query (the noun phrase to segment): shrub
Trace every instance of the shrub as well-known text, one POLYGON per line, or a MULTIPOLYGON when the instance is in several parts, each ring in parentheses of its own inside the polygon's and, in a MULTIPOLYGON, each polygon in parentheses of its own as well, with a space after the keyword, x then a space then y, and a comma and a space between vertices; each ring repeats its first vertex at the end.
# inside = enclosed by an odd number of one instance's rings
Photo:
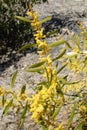
MULTIPOLYGON (((14 16, 17 15, 22 16, 26 16, 26 13, 28 9, 28 7, 30 3, 31 2, 36 3, 41 1, 39 0, 30 0, 32 1, 28 0, 26 3, 26 0, 1 0, 0 3, 0 47, 3 46, 2 44, 5 43, 4 46, 8 47, 9 46, 13 48, 17 48, 16 49, 20 47, 23 43, 29 42, 32 37, 32 32, 31 28, 30 23, 28 23, 16 20, 14 16)), ((47 0, 43 1, 44 2, 47 0)))
MULTIPOLYGON (((44 130, 72 130, 72 126, 71 125, 73 121, 74 117, 76 117, 76 124, 75 129, 79 130, 83 130, 83 125, 86 124, 87 126, 87 72, 87 60, 86 41, 87 43, 86 31, 84 27, 83 27, 81 23, 79 23, 79 25, 82 31, 83 43, 83 47, 81 44, 81 36, 74 34, 72 37, 72 42, 70 45, 67 40, 62 39, 54 43, 50 44, 49 44, 44 40, 46 36, 43 34, 43 30, 45 30, 41 27, 41 23, 42 22, 38 21, 38 13, 33 11, 31 5, 30 7, 30 11, 28 14, 31 18, 32 16, 31 25, 32 25, 35 32, 34 36, 36 41, 35 45, 38 49, 39 58, 39 62, 27 68, 28 73, 29 72, 36 72, 40 74, 44 77, 44 81, 39 83, 35 88, 35 92, 36 93, 31 96, 30 97, 27 89, 26 91, 26 86, 24 85, 21 89, 21 90, 17 92, 13 91, 13 89, 15 81, 17 75, 17 71, 14 73, 10 87, 9 91, 2 87, 0 89, 0 94, 2 97, 1 105, 5 107, 4 108, 3 114, 7 114, 8 111, 11 106, 14 110, 16 108, 17 112, 22 109, 20 124, 21 125, 23 124, 27 111, 31 112, 32 113, 32 117, 30 117, 36 121, 36 123, 40 123, 43 129, 44 130), (58 56, 54 58, 51 57, 51 51, 53 47, 59 46, 63 44, 63 48, 58 56), (66 116, 66 112, 64 115, 63 111, 69 111, 69 117, 66 122, 66 120, 59 121, 58 119, 60 115, 60 112, 63 116, 66 116), (65 75, 61 76, 60 73, 65 68, 74 75, 71 80, 68 72, 67 75, 65 75), (53 62, 58 60, 58 63, 61 63, 61 67, 60 65, 53 66, 53 62), (73 81, 73 78, 77 78, 77 80, 73 81), (9 94, 11 94, 10 99, 8 97, 9 94)), ((22 18, 18 17, 23 20, 23 16, 22 18)))

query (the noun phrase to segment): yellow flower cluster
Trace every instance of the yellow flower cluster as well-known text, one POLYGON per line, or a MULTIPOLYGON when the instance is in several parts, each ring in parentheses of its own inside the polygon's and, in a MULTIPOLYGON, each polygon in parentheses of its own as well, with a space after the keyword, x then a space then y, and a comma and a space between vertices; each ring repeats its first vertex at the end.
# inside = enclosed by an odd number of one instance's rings
POLYGON ((17 95, 17 102, 23 101, 27 101, 31 98, 29 98, 29 94, 26 90, 26 92, 22 94, 19 92, 17 95))
POLYGON ((31 11, 27 13, 33 20, 31 20, 31 24, 34 28, 34 30, 36 30, 40 29, 41 25, 38 19, 38 13, 33 11, 31 8, 31 11))
MULTIPOLYGON (((43 75, 46 79, 47 80, 47 84, 46 85, 42 85, 42 89, 34 95, 32 97, 30 101, 31 102, 30 109, 31 113, 32 111, 32 119, 35 119, 36 121, 37 122, 43 120, 44 120, 45 124, 49 126, 51 123, 51 119, 52 121, 51 117, 54 110, 54 107, 58 107, 59 104, 63 102, 62 98, 58 94, 57 89, 60 87, 57 81, 57 75, 56 68, 54 68, 52 64, 52 60, 50 54, 48 53, 49 51, 48 43, 45 40, 44 42, 45 35, 43 33, 44 29, 40 27, 42 26, 41 25, 38 19, 38 14, 31 9, 31 10, 28 14, 32 17, 31 25, 33 26, 35 31, 36 31, 36 34, 34 34, 38 49, 39 49, 39 59, 41 62, 45 61, 45 65, 44 63, 43 68, 44 72, 43 75)), ((60 129, 61 128, 57 129, 60 130, 60 129)))
POLYGON ((84 89, 84 87, 85 81, 80 81, 82 82, 78 82, 74 84, 66 85, 64 86, 63 91, 64 93, 68 93, 73 92, 74 93, 78 93, 84 89))
POLYGON ((41 23, 39 21, 38 17, 38 13, 33 11, 32 8, 30 12, 28 12, 29 17, 30 15, 32 19, 31 22, 31 24, 36 32, 36 34, 34 34, 35 38, 38 48, 40 51, 37 52, 41 55, 45 55, 48 51, 48 46, 46 41, 43 41, 43 38, 45 38, 45 35, 43 33, 44 29, 42 28, 41 27, 41 23))
POLYGON ((79 21, 78 24, 80 29, 81 29, 84 40, 87 40, 87 34, 86 30, 83 26, 82 22, 79 21))
POLYGON ((1 86, 0 87, 0 95, 3 95, 5 92, 5 88, 1 86))
POLYGON ((36 120, 37 122, 41 120, 42 119, 48 118, 48 116, 51 116, 53 108, 53 106, 57 106, 59 103, 60 101, 62 103, 61 97, 58 102, 58 99, 57 92, 55 87, 57 86, 53 85, 52 85, 48 88, 45 87, 47 86, 43 86, 43 89, 38 93, 32 96, 34 97, 31 98, 31 102, 32 102, 30 107, 30 111, 34 114, 32 114, 32 118, 36 120))
POLYGON ((82 62, 83 61, 78 58, 72 58, 70 61, 69 63, 68 61, 67 68, 74 72, 78 74, 83 71, 84 67, 84 63, 82 62))
POLYGON ((64 130, 64 127, 62 122, 58 127, 53 130, 64 130))
POLYGON ((87 106, 85 105, 81 105, 79 108, 79 109, 82 113, 86 113, 87 111, 87 106))

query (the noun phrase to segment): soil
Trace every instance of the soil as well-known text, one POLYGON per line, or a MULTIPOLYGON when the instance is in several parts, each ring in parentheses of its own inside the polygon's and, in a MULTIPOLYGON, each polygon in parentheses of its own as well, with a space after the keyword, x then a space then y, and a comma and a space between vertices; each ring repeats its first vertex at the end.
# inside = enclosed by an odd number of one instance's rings
MULTIPOLYGON (((58 34, 59 33, 66 38, 70 39, 69 38, 69 34, 66 30, 74 32, 79 33, 79 29, 77 23, 79 20, 83 22, 84 26, 87 27, 87 0, 72 0, 74 1, 68 0, 48 0, 48 3, 43 3, 38 5, 34 5, 34 10, 39 12, 39 15, 40 19, 44 18, 48 16, 52 16, 52 20, 42 25, 46 28, 45 29, 46 33, 54 30, 58 30, 58 34)), ((29 88, 30 94, 34 93, 33 92, 32 87, 38 83, 42 80, 42 77, 37 74, 29 73, 25 71, 25 69, 28 65, 29 66, 38 61, 38 54, 33 49, 32 53, 30 50, 25 51, 24 53, 20 53, 9 49, 8 53, 3 55, 4 56, 0 56, 0 85, 5 87, 8 89, 10 85, 11 81, 11 78, 16 69, 18 70, 18 74, 15 85, 15 90, 17 90, 21 88, 23 84, 26 84, 27 88, 29 88)), ((25 122, 23 128, 19 128, 18 126, 18 122, 19 118, 15 113, 11 112, 6 116, 2 118, 2 107, 0 110, 0 130, 41 130, 41 128, 40 126, 35 124, 34 122, 30 120, 30 114, 28 114, 25 122)), ((52 35, 46 39, 49 43, 51 43, 57 40, 57 36, 56 35, 52 35)), ((57 49, 53 49, 51 56, 54 57, 58 54, 60 48, 55 48, 57 49)))

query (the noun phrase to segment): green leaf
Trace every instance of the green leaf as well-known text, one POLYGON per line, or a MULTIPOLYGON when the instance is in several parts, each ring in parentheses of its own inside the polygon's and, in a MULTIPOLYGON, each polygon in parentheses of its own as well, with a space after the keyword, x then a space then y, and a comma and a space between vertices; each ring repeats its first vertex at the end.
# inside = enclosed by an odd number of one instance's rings
POLYGON ((79 49, 80 49, 80 36, 77 37, 77 42, 76 42, 79 49))
POLYGON ((63 65, 57 72, 58 75, 64 68, 65 68, 67 64, 63 65))
POLYGON ((61 41, 58 41, 48 45, 50 47, 55 47, 63 44, 67 41, 63 40, 59 40, 61 41))
POLYGON ((66 130, 68 130, 72 122, 75 115, 75 109, 76 111, 77 104, 75 104, 72 110, 70 117, 68 121, 66 130))
POLYGON ((42 24, 52 19, 52 18, 53 17, 49 16, 40 21, 41 25, 42 24))
POLYGON ((84 40, 84 42, 83 49, 86 50, 87 46, 87 40, 84 40))
POLYGON ((58 32, 58 30, 55 30, 46 34, 46 37, 50 36, 58 32))
POLYGON ((66 45, 71 49, 72 49, 71 45, 67 42, 69 41, 65 41, 66 45))
POLYGON ((2 100, 2 105, 3 107, 6 101, 5 96, 5 95, 3 93, 2 100))
POLYGON ((25 118, 22 118, 20 122, 20 124, 19 128, 21 128, 23 125, 25 121, 25 118))
POLYGON ((14 86, 17 75, 18 71, 16 71, 13 76, 11 82, 11 88, 15 87, 14 86))
POLYGON ((37 63, 30 66, 29 68, 34 68, 42 66, 45 62, 46 61, 42 61, 42 62, 37 63))
POLYGON ((25 120, 25 116, 27 111, 27 106, 28 102, 27 101, 24 109, 21 115, 20 126, 21 127, 22 127, 25 120))
POLYGON ((83 123, 81 121, 78 126, 78 130, 83 130, 82 127, 83 123))
POLYGON ((33 89, 38 91, 42 90, 42 87, 44 87, 40 85, 38 86, 37 86, 33 89))
POLYGON ((25 93, 26 87, 26 85, 23 85, 21 89, 21 94, 25 93))
POLYGON ((13 102, 13 100, 12 98, 6 106, 3 112, 3 115, 6 115, 13 102))
POLYGON ((21 115, 21 118, 25 118, 26 113, 27 111, 27 107, 28 103, 27 101, 24 109, 21 115))
POLYGON ((68 75, 66 75, 62 78, 66 80, 67 80, 68 75))
POLYGON ((43 130, 48 130, 48 128, 44 125, 42 125, 43 130))
POLYGON ((29 44, 22 46, 19 50, 19 51, 23 51, 29 48, 36 46, 36 44, 33 44, 29 43, 29 44))
POLYGON ((46 74, 48 82, 49 84, 49 75, 47 71, 47 68, 45 67, 46 74))
POLYGON ((41 82, 37 85, 45 85, 49 82, 44 81, 42 82, 41 82))
POLYGON ((25 71, 29 72, 33 72, 42 73, 42 68, 36 68, 38 69, 33 68, 35 69, 29 69, 25 71))
POLYGON ((40 123, 41 125, 43 130, 48 130, 47 126, 45 125, 43 119, 40 123))
POLYGON ((41 90, 44 84, 46 87, 48 82, 42 81, 44 82, 39 83, 34 89, 35 90, 41 90))
POLYGON ((53 76, 51 71, 51 75, 49 81, 49 87, 51 84, 53 76))
POLYGON ((56 109, 53 114, 51 118, 54 119, 59 113, 63 105, 62 104, 57 108, 56 109))
POLYGON ((76 35, 75 33, 72 37, 72 42, 74 45, 75 41, 76 35))
POLYGON ((65 54, 66 50, 67 49, 63 49, 63 51, 56 57, 51 60, 53 61, 58 60, 60 58, 65 54))
POLYGON ((57 69, 58 65, 58 60, 55 66, 57 69))
POLYGON ((27 18, 20 16, 16 16, 14 17, 25 22, 30 22, 32 21, 27 18))
POLYGON ((65 80, 65 79, 58 76, 57 76, 59 81, 62 82, 62 83, 67 85, 79 83, 81 81, 69 82, 65 80))

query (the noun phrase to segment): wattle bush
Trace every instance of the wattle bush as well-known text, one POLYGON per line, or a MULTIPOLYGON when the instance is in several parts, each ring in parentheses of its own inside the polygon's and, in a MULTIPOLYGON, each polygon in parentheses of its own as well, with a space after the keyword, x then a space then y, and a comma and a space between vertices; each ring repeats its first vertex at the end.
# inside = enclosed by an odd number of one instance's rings
MULTIPOLYGON (((14 16, 16 15, 25 17, 29 7, 30 2, 37 4, 39 2, 41 2, 41 0, 30 0, 32 1, 28 0, 27 1, 25 0, 1 0, 0 3, 0 50, 3 49, 3 45, 5 50, 9 45, 12 48, 16 48, 16 49, 20 47, 23 44, 21 43, 29 42, 32 37, 32 32, 30 24, 22 21, 18 21, 14 16)), ((43 2, 45 2, 48 0, 43 0, 43 2)))

